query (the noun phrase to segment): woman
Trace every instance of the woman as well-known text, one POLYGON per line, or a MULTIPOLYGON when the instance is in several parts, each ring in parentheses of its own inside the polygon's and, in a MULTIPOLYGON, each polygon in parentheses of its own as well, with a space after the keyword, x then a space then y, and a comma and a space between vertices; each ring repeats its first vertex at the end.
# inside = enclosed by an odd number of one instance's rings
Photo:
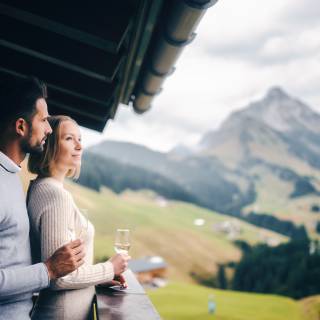
MULTIPOLYGON (((75 320, 89 319, 92 300, 95 292, 94 285, 109 282, 124 271, 127 267, 128 255, 120 254, 116 255, 104 263, 93 264, 93 248, 94 228, 92 224, 88 223, 75 204, 71 195, 63 186, 64 181, 66 177, 78 177, 80 168, 82 151, 80 132, 77 122, 66 116, 53 116, 49 120, 53 133, 48 137, 42 153, 37 155, 30 155, 28 166, 30 171, 38 175, 37 179, 31 182, 28 192, 28 197, 27 201, 31 227, 31 241, 33 260, 38 261, 45 261, 55 250, 75 237, 82 237, 86 249, 85 264, 69 275, 52 282, 49 288, 41 291, 37 302, 32 314, 32 319, 69 319, 75 320), (81 233, 85 227, 87 229, 86 234, 81 233)), ((121 282, 125 281, 121 277, 121 282)))

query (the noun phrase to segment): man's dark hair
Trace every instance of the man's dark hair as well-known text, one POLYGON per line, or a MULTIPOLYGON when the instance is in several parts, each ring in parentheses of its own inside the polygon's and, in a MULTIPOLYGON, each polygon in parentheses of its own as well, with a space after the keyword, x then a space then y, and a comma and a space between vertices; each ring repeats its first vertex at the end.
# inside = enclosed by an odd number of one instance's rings
POLYGON ((4 133, 12 123, 13 123, 19 118, 23 118, 31 125, 31 120, 36 110, 36 101, 41 98, 47 99, 47 89, 44 83, 35 77, 17 78, 10 77, 3 80, 0 84, 0 133, 4 133))

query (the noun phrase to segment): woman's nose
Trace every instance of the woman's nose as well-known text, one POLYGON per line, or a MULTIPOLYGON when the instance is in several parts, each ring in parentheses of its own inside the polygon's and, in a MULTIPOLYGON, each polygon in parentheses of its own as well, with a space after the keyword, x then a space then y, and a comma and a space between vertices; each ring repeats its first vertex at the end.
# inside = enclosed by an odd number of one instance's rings
POLYGON ((76 149, 78 150, 82 150, 82 145, 80 141, 76 141, 76 149))

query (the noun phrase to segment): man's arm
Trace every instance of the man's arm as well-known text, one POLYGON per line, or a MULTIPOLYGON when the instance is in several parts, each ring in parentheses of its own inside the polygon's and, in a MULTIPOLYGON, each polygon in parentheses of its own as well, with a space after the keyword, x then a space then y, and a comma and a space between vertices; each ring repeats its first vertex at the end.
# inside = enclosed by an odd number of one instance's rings
POLYGON ((49 286, 50 281, 66 275, 75 270, 84 263, 83 258, 85 254, 83 245, 81 240, 78 239, 63 246, 54 252, 54 253, 46 262, 24 267, 15 267, 4 269, 0 269, 0 302, 4 302, 15 295, 38 291, 49 286))
POLYGON ((9 299, 16 295, 39 291, 44 288, 48 287, 50 282, 48 272, 46 267, 44 263, 39 263, 34 265, 23 267, 15 268, 15 267, 4 269, 0 269, 0 302, 4 302, 9 299))

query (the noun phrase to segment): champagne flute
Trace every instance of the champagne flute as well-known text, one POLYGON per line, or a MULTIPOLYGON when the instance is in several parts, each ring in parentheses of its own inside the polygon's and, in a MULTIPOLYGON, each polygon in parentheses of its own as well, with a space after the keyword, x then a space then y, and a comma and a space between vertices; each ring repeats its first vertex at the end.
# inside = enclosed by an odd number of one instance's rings
MULTIPOLYGON (((128 254, 128 252, 130 248, 130 230, 128 229, 117 229, 116 232, 114 245, 114 249, 116 253, 121 254, 128 254)), ((121 283, 119 289, 122 290, 126 289, 127 287, 122 284, 121 283)))
MULTIPOLYGON (((87 236, 88 232, 89 223, 88 214, 88 210, 83 208, 79 208, 79 214, 80 212, 78 224, 74 220, 73 224, 68 226, 68 236, 71 241, 73 241, 77 239, 80 239, 85 240, 87 236)), ((72 279, 70 280, 76 281, 77 277, 77 271, 75 271, 71 273, 63 277, 63 278, 68 279, 72 279)))
POLYGON ((80 214, 79 216, 80 220, 77 227, 75 222, 71 224, 68 225, 68 237, 70 241, 73 241, 79 238, 85 240, 86 236, 87 236, 89 223, 88 214, 88 210, 86 209, 80 208, 82 209, 79 209, 80 214))
MULTIPOLYGON (((79 219, 71 221, 69 223, 67 233, 68 231, 68 237, 69 241, 73 241, 77 239, 80 239, 85 240, 87 236, 88 232, 89 224, 88 209, 84 209, 83 208, 79 209, 79 219)), ((72 281, 76 281, 77 277, 77 270, 76 270, 71 273, 70 273, 63 277, 65 279, 71 279, 72 281)))
POLYGON ((87 237, 89 225, 89 220, 88 209, 83 208, 79 209, 79 210, 81 214, 80 219, 80 228, 79 235, 78 237, 84 240, 85 240, 86 236, 87 237))
POLYGON ((128 254, 128 252, 130 248, 130 230, 128 229, 117 229, 116 232, 115 238, 114 249, 116 253, 123 253, 128 254))

